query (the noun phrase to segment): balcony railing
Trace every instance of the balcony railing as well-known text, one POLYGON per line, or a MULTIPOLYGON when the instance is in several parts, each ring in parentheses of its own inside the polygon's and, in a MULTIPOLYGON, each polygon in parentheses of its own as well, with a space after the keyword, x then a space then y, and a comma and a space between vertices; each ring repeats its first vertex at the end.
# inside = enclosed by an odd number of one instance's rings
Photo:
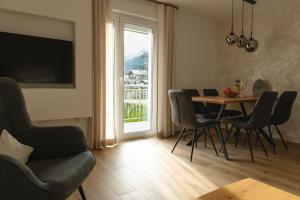
POLYGON ((124 88, 124 121, 125 123, 138 122, 148 121, 148 86, 146 85, 125 85, 124 88))

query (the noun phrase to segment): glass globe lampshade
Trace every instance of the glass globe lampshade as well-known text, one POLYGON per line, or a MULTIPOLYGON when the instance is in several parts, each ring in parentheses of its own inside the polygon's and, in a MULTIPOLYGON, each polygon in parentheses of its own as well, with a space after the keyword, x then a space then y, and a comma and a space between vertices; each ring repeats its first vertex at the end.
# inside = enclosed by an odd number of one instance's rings
POLYGON ((230 45, 231 45, 235 44, 238 38, 232 31, 226 38, 226 42, 230 45))
POLYGON ((257 50, 259 45, 259 42, 253 38, 251 37, 248 42, 245 48, 247 52, 253 52, 257 50))
POLYGON ((236 43, 238 48, 242 48, 246 47, 246 46, 248 43, 248 39, 242 34, 238 39, 236 43))

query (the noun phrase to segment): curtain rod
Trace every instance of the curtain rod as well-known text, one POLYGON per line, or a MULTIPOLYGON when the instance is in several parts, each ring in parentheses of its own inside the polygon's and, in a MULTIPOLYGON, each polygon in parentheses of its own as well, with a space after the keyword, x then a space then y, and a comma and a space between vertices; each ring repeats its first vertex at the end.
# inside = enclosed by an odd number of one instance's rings
POLYGON ((156 0, 145 0, 147 1, 158 4, 161 4, 166 5, 172 7, 176 9, 180 9, 176 6, 168 3, 166 3, 156 0))

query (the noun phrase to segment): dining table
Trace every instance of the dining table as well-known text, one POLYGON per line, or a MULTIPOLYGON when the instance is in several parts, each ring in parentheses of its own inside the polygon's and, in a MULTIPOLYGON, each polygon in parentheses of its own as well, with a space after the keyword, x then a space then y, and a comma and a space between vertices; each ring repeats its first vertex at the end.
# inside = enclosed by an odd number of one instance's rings
MULTIPOLYGON (((247 116, 247 111, 246 111, 244 103, 254 103, 257 101, 258 97, 252 96, 231 97, 222 96, 196 96, 192 97, 192 99, 193 102, 201 102, 206 104, 208 103, 219 104, 221 107, 217 115, 216 120, 220 122, 221 122, 222 115, 227 105, 232 104, 239 104, 241 108, 242 112, 244 116, 247 116)), ((224 157, 227 160, 229 160, 229 156, 228 155, 227 150, 223 136, 218 130, 217 132, 218 136, 220 140, 222 146, 224 157)))

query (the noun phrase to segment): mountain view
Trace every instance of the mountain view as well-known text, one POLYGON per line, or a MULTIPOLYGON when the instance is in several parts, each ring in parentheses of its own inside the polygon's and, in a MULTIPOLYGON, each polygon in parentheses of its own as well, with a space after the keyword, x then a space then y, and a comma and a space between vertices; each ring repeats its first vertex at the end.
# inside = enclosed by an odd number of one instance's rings
POLYGON ((148 63, 148 52, 144 50, 142 50, 137 54, 133 56, 129 56, 125 57, 125 65, 124 72, 126 75, 129 71, 134 70, 147 70, 147 66, 145 66, 145 63, 148 63))

